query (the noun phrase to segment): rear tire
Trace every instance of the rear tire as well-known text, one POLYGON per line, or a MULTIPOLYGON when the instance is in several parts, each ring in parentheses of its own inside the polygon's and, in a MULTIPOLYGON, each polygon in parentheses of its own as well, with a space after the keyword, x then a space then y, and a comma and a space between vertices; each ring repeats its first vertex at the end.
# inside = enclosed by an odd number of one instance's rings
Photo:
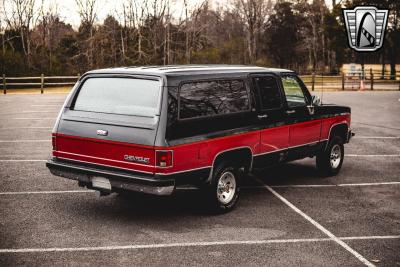
POLYGON ((344 158, 344 150, 343 141, 340 136, 334 136, 329 140, 327 145, 325 149, 318 154, 316 158, 316 164, 317 168, 321 175, 326 177, 333 176, 338 174, 342 166, 344 158))
POLYGON ((222 162, 216 166, 213 172, 213 176, 210 184, 205 188, 206 198, 208 205, 212 212, 219 213, 225 213, 232 210, 238 202, 240 189, 239 188, 239 169, 229 162, 222 162))

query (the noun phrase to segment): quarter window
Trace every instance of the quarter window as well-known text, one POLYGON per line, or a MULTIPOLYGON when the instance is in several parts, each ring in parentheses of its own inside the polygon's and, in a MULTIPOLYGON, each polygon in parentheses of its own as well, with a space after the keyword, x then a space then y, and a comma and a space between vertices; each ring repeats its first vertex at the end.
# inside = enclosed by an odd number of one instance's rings
POLYGON ((305 106, 307 102, 305 96, 301 87, 298 81, 295 77, 291 76, 285 76, 283 77, 282 78, 282 82, 288 106, 292 108, 300 106, 305 106))
POLYGON ((242 80, 231 80, 229 81, 207 81, 187 83, 182 85, 180 89, 179 110, 179 118, 182 119, 194 118, 233 113, 250 110, 248 93, 245 85, 242 80))

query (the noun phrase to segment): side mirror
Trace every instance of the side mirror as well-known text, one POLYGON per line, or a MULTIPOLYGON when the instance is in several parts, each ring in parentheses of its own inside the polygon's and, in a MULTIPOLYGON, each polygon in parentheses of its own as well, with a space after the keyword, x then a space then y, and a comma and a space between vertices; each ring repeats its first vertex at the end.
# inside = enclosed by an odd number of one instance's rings
POLYGON ((312 97, 312 105, 315 106, 320 106, 322 104, 321 101, 321 100, 318 96, 314 95, 312 97))

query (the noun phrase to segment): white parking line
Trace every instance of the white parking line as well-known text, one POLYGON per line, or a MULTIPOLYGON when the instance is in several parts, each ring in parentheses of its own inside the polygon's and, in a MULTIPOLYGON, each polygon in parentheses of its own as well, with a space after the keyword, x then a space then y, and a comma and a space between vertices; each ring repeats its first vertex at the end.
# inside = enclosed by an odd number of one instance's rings
POLYGON ((400 136, 356 136, 351 139, 400 139, 400 136))
POLYGON ((51 140, 32 140, 23 139, 19 140, 0 140, 0 143, 13 143, 28 142, 51 142, 51 140))
POLYGON ((390 235, 388 236, 367 236, 349 237, 338 237, 342 240, 371 240, 371 239, 375 240, 382 239, 400 239, 400 235, 390 235))
POLYGON ((62 191, 34 191, 16 192, 0 192, 0 195, 24 195, 41 194, 56 194, 75 193, 92 193, 97 192, 94 190, 66 190, 62 191))
MULTIPOLYGON (((367 186, 371 186, 392 185, 400 185, 400 182, 394 181, 396 182, 388 182, 368 183, 359 183, 339 184, 312 184, 306 185, 308 184, 290 185, 268 185, 272 188, 309 188, 330 187, 348 187, 367 186)), ((264 186, 243 186, 242 189, 258 189, 265 188, 264 186)))
POLYGON ((48 160, 44 160, 38 159, 39 160, 31 159, 0 159, 0 162, 45 162, 48 160))
POLYGON ((400 157, 400 154, 345 154, 345 158, 346 156, 349 157, 400 157))
POLYGON ((39 113, 52 113, 56 114, 59 112, 56 110, 43 110, 41 111, 19 111, 4 113, 0 113, 0 116, 4 116, 11 115, 19 114, 23 113, 21 114, 39 113))
MULTIPOLYGON (((146 249, 163 248, 186 247, 218 246, 225 245, 259 245, 270 244, 293 243, 329 242, 334 240, 331 238, 310 238, 308 239, 280 239, 258 240, 236 240, 200 242, 167 243, 149 244, 125 245, 104 246, 78 247, 63 247, 41 248, 0 249, 0 253, 31 253, 54 252, 66 252, 89 251, 98 251, 121 250, 146 249)), ((398 239, 400 236, 363 236, 359 237, 348 237, 338 238, 342 243, 341 239, 346 240, 364 240, 387 239, 398 239)), ((366 260, 365 261, 369 263, 368 266, 375 266, 366 260)))
MULTIPOLYGON (((325 228, 320 224, 302 211, 282 196, 269 186, 265 184, 265 188, 269 191, 280 200, 289 207, 316 227, 318 229, 325 234, 331 239, 349 252, 359 260, 367 266, 376 266, 370 262, 366 259, 360 254, 340 239, 337 237, 331 232, 325 228)), ((258 179, 255 180, 257 180, 262 184, 264 183, 258 179)))
POLYGON ((7 118, 4 117, 0 118, 0 119, 5 120, 53 120, 57 119, 55 117, 53 118, 46 117, 38 118, 18 118, 20 117, 16 118, 7 118))
POLYGON ((21 129, 47 129, 45 130, 50 129, 51 129, 54 127, 4 127, 0 128, 0 130, 6 130, 21 129))
MULTIPOLYGON (((383 182, 379 183, 367 183, 345 184, 339 184, 335 185, 329 184, 323 184, 317 185, 319 184, 305 185, 271 185, 270 188, 308 188, 331 187, 341 187, 364 186, 369 186, 392 185, 400 185, 400 182, 383 182)), ((58 191, 27 191, 5 192, 0 192, 0 195, 15 195, 36 194, 54 194, 77 193, 90 193, 97 192, 94 190, 62 190, 58 191)), ((264 184, 259 186, 242 186, 241 189, 265 189, 264 184)), ((199 190, 199 188, 191 187, 177 187, 176 190, 180 191, 199 190)))
MULTIPOLYGON (((368 186, 391 185, 400 185, 400 182, 383 182, 379 183, 369 183, 347 184, 339 184, 335 185, 327 184, 316 185, 318 184, 308 185, 279 185, 269 186, 272 188, 308 188, 331 187, 341 187, 364 186, 368 186)), ((0 192, 0 195, 19 195, 40 194, 55 194, 78 193, 93 193, 97 191, 93 190, 62 190, 56 191, 26 191, 4 192, 0 192)), ((265 186, 243 186, 242 189, 265 189, 265 186)), ((192 187, 188 188, 177 188, 178 191, 195 190, 199 189, 192 187)))
POLYGON ((31 105, 31 107, 44 107, 51 106, 60 107, 64 104, 62 103, 58 104, 39 104, 31 105))

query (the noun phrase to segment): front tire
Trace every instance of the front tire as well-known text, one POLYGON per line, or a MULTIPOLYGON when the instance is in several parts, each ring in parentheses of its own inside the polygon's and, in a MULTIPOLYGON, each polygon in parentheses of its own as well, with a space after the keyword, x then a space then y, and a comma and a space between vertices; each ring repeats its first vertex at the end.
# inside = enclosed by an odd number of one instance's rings
POLYGON ((219 213, 224 213, 232 210, 238 202, 240 189, 239 188, 239 170, 232 163, 224 162, 216 166, 214 170, 213 175, 211 182, 206 189, 206 196, 209 208, 214 212, 219 213))
POLYGON ((342 138, 338 136, 335 136, 329 140, 326 148, 317 155, 316 160, 316 164, 317 168, 321 175, 326 177, 329 176, 333 176, 338 174, 342 166, 344 158, 344 149, 343 142, 342 138))

